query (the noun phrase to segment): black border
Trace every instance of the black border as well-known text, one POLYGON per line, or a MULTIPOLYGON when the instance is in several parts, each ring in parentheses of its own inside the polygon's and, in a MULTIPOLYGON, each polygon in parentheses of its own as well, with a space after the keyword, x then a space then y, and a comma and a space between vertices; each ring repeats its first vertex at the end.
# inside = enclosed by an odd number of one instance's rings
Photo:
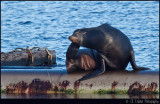
MULTIPOLYGON (((82 104, 80 103, 85 104, 126 104, 137 103, 141 101, 144 103, 145 103, 145 100, 147 100, 151 102, 153 101, 156 102, 152 104, 159 104, 159 98, 155 99, 3 99, 1 97, 0 102, 0 104, 41 104, 39 103, 46 104, 73 104, 71 103, 76 104, 82 104)), ((159 0, 0 0, 3 1, 158 1, 159 3, 159 0)), ((0 25, 0 34, 1 32, 1 24, 0 25)), ((1 16, 1 11, 0 14, 1 16)), ((1 48, 0 51, 1 53, 1 48)), ((1 7, 1 3, 0 5, 1 7)), ((1 35, 0 38, 1 39, 1 35)), ((149 102, 148 104, 150 104, 149 102)), ((0 22, 1 23, 1 20, 0 22)), ((1 40, 0 41, 1 43, 1 40)), ((160 59, 160 56, 159 57, 160 59)))

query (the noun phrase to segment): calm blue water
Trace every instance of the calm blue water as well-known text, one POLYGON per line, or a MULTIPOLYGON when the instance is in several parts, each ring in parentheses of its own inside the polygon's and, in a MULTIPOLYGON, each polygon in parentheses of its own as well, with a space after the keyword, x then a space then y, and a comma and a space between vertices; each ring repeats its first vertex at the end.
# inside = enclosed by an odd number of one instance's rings
MULTIPOLYGON (((57 58, 57 69, 66 69, 65 64, 65 58, 66 52, 68 47, 71 42, 67 38, 72 34, 75 29, 87 27, 95 27, 107 22, 113 26, 119 29, 126 34, 129 38, 133 46, 135 53, 136 62, 138 66, 143 66, 148 67, 154 70, 159 70, 159 1, 91 1, 77 1, 79 2, 71 1, 1 1, 1 52, 8 52, 18 47, 24 48, 27 46, 33 47, 37 46, 42 47, 47 47, 51 50, 56 50, 57 58)), ((131 69, 130 64, 126 69, 131 69)))

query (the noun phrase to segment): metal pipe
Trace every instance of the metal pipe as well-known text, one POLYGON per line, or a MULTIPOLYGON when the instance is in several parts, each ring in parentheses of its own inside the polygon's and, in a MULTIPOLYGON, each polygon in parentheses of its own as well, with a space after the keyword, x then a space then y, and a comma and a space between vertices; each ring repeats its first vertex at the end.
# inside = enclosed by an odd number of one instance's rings
MULTIPOLYGON (((108 71, 101 75, 91 79, 83 81, 79 84, 78 89, 84 89, 88 91, 90 91, 102 89, 110 89, 115 90, 113 89, 129 90, 131 86, 131 85, 135 84, 135 86, 138 86, 138 83, 143 87, 147 89, 152 83, 156 83, 157 84, 156 91, 158 90, 159 92, 159 70, 139 71, 128 71, 124 70, 126 71, 108 71)), ((75 81, 77 80, 88 73, 90 72, 77 72, 69 74, 68 74, 66 70, 54 70, 54 67, 52 67, 52 69, 10 69, 2 69, 1 72, 1 88, 7 88, 5 87, 12 83, 17 83, 21 81, 23 81, 27 83, 31 83, 33 80, 34 79, 38 78, 43 81, 45 81, 49 80, 53 86, 58 85, 60 84, 58 83, 64 83, 62 82, 67 81, 70 83, 65 87, 68 89, 75 89, 75 81)))

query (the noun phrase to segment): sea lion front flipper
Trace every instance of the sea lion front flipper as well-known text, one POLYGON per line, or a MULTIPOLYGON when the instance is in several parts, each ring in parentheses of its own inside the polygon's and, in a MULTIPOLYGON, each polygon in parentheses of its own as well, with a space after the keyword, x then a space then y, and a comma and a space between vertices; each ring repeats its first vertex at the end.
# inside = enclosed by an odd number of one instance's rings
POLYGON ((81 81, 89 79, 97 76, 98 75, 103 74, 105 71, 105 61, 106 60, 102 59, 102 63, 101 68, 94 71, 84 76, 78 80, 76 81, 81 81))
POLYGON ((116 68, 116 65, 114 64, 110 61, 109 61, 107 57, 100 53, 99 54, 102 58, 103 59, 104 59, 109 66, 113 68, 116 68))

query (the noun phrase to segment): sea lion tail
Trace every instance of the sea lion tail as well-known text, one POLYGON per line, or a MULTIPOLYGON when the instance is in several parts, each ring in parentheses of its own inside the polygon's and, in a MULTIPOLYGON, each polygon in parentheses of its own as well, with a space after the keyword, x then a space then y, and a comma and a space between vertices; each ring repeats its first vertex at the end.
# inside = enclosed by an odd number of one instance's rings
POLYGON ((149 68, 142 67, 138 67, 135 62, 135 60, 134 53, 133 48, 130 52, 131 55, 130 60, 131 65, 134 70, 149 70, 149 68))

